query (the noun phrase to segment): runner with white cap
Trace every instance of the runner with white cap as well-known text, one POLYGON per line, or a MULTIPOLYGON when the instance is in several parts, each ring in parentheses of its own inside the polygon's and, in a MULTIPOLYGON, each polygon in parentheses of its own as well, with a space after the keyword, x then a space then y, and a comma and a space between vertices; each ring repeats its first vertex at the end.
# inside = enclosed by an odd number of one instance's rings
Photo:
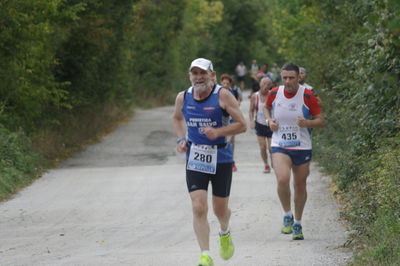
POLYGON ((224 260, 233 257, 234 248, 229 227, 231 212, 228 206, 232 177, 232 151, 227 144, 227 136, 238 134, 246 131, 246 123, 237 101, 231 92, 215 83, 216 73, 210 60, 202 58, 193 60, 189 69, 189 76, 192 86, 177 95, 173 117, 173 122, 177 138, 177 152, 186 152, 186 181, 192 204, 193 226, 201 252, 199 265, 207 266, 214 265, 210 254, 209 238, 210 230, 207 217, 208 209, 207 192, 210 181, 212 188, 212 200, 214 213, 218 219, 220 226, 220 255, 224 260), (229 124, 230 115, 235 122, 229 124))

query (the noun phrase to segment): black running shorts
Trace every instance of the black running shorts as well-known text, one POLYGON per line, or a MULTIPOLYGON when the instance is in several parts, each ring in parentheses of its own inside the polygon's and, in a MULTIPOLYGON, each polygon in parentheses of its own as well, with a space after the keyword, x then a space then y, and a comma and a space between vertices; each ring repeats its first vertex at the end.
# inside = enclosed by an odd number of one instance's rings
POLYGON ((212 188, 212 192, 214 196, 223 197, 229 197, 230 193, 232 178, 232 163, 218 163, 215 175, 190 170, 186 170, 186 179, 188 191, 190 192, 201 189, 207 191, 209 182, 211 181, 212 188))
POLYGON ((256 135, 259 136, 263 137, 272 138, 272 135, 273 133, 269 126, 263 125, 255 121, 255 125, 256 135))

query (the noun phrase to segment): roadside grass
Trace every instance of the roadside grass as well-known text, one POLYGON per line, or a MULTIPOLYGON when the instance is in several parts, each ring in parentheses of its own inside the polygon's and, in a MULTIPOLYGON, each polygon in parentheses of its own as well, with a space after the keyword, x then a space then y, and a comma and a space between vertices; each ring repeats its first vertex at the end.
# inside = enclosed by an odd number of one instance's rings
POLYGON ((400 243, 399 239, 400 235, 400 223, 399 218, 393 211, 383 209, 379 211, 376 221, 373 224, 366 226, 366 232, 360 236, 359 242, 357 245, 359 250, 357 251, 353 261, 350 265, 358 266, 371 265, 383 265, 392 266, 399 265, 400 259, 400 243))
MULTIPOLYGON (((349 223, 349 230, 353 231, 348 242, 353 250, 353 261, 348 264, 353 266, 376 265, 399 265, 400 259, 400 134, 394 137, 381 140, 380 146, 371 156, 362 155, 356 158, 341 150, 337 146, 325 145, 324 139, 317 137, 316 156, 320 164, 328 174, 333 174, 335 183, 339 189, 337 195, 343 207, 342 215, 349 223), (335 175, 340 167, 344 168, 354 165, 360 160, 364 160, 363 165, 365 169, 361 175, 349 176, 353 181, 347 183, 347 188, 339 190, 346 176, 335 175)), ((342 172, 351 172, 349 169, 342 172)))
POLYGON ((346 197, 350 203, 346 216, 352 223, 354 227, 359 233, 355 240, 355 246, 356 250, 355 254, 354 265, 399 265, 400 261, 400 152, 399 135, 382 144, 383 147, 378 150, 378 154, 368 163, 369 169, 366 174, 362 175, 355 184, 354 183, 346 197))

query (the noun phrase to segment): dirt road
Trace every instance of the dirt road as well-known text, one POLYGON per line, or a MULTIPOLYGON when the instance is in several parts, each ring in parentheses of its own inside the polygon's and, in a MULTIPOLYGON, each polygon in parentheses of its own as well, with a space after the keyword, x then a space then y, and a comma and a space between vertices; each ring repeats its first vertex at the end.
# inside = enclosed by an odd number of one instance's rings
MULTIPOLYGON (((143 111, 139 111, 131 121, 120 126, 100 143, 91 146, 63 163, 62 167, 50 171, 41 178, 7 202, 0 203, 0 265, 160 265, 183 266, 196 264, 199 252, 192 228, 191 208, 184 177, 184 156, 175 153, 175 139, 171 124, 172 106, 143 111)), ((280 234, 281 217, 282 213, 275 188, 276 184, 274 174, 263 174, 254 132, 249 130, 244 134, 237 136, 236 157, 238 172, 234 173, 231 195, 232 220, 230 225, 237 252, 231 260, 224 261, 218 257, 217 234, 218 230, 216 218, 209 213, 211 232, 211 251, 216 265, 344 265, 351 255, 347 250, 339 247, 346 241, 345 228, 338 219, 338 207, 329 192, 330 178, 322 176, 314 163, 308 182, 309 197, 303 219, 305 241, 292 241, 290 236, 280 234)), ((247 119, 248 101, 246 97, 242 107, 247 119)))

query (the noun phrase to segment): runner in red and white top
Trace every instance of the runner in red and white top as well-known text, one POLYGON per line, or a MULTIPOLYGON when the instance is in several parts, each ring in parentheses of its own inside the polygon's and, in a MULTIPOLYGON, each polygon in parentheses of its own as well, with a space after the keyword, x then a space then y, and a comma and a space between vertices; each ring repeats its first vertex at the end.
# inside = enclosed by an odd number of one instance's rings
POLYGON ((296 125, 298 117, 303 117, 309 120, 311 120, 313 116, 319 115, 321 111, 318 101, 312 91, 302 86, 300 84, 295 92, 290 92, 284 88, 286 86, 280 86, 272 89, 266 102, 266 105, 268 109, 272 110, 272 118, 279 119, 282 128, 284 125, 292 125, 293 132, 285 132, 289 130, 288 128, 283 132, 281 127, 282 136, 278 136, 279 131, 274 131, 272 138, 272 147, 280 147, 293 150, 312 150, 311 137, 311 131, 306 127, 301 127, 296 125), (295 137, 294 133, 300 132, 301 134, 295 137))
POLYGON ((299 67, 291 62, 283 66, 281 73, 283 85, 272 89, 267 99, 264 113, 267 122, 273 132, 272 139, 272 159, 278 186, 278 194, 284 213, 282 233, 287 234, 293 233, 293 240, 299 240, 305 239, 302 232, 301 220, 307 197, 306 184, 307 178, 309 174, 310 162, 312 157, 311 128, 316 128, 323 127, 325 123, 318 101, 312 92, 299 84, 299 67), (294 196, 294 218, 291 208, 291 195, 290 184, 291 172, 293 172, 294 196))

